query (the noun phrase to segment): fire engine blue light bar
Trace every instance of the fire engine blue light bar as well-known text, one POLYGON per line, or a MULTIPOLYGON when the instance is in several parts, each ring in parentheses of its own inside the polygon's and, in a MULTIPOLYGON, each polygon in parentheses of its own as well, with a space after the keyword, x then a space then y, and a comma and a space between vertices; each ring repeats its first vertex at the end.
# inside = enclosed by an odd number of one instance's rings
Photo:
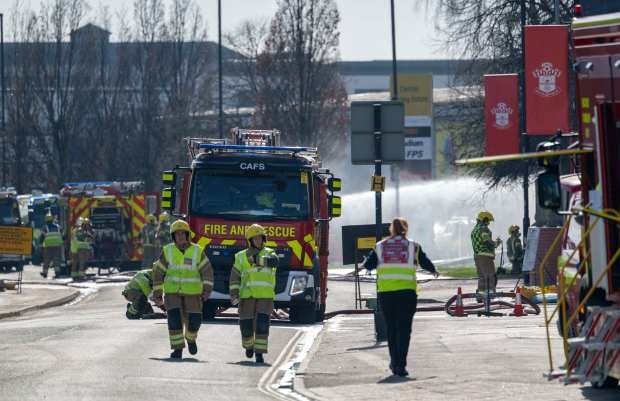
POLYGON ((206 149, 237 150, 242 150, 265 151, 277 151, 300 152, 312 152, 316 151, 316 148, 304 147, 288 147, 266 146, 257 146, 235 145, 211 144, 201 144, 199 149, 206 149))

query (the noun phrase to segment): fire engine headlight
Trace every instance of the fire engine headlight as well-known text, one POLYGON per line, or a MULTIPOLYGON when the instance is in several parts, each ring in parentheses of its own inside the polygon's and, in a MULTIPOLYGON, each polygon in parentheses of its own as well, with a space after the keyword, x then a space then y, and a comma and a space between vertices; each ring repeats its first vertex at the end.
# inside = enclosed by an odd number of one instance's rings
POLYGON ((308 280, 307 276, 297 276, 292 279, 292 283, 290 291, 290 295, 292 296, 300 294, 302 294, 305 290, 307 286, 308 280))

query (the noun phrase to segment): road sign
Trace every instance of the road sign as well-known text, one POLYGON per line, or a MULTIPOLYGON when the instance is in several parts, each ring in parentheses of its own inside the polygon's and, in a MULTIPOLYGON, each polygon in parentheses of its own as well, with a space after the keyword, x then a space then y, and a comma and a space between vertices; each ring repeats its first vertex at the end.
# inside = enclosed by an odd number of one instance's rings
POLYGON ((0 254, 15 254, 29 256, 32 254, 32 243, 33 231, 31 227, 4 226, 0 226, 0 254))
POLYGON ((381 134, 381 159, 384 164, 404 160, 405 155, 404 144, 404 107, 401 101, 385 101, 381 102, 365 101, 351 103, 351 155, 353 164, 375 164, 375 133, 377 127, 381 134), (380 116, 375 116, 375 104, 381 105, 380 116), (380 117, 380 125, 375 128, 375 117, 380 117))
MULTIPOLYGON (((375 235, 376 227, 373 223, 368 225, 356 225, 342 226, 342 238, 343 264, 346 265, 358 263, 362 261, 363 257, 367 255, 369 250, 374 248, 376 242, 375 235)), ((381 225, 382 237, 387 237, 389 234, 389 224, 385 223, 381 225)))

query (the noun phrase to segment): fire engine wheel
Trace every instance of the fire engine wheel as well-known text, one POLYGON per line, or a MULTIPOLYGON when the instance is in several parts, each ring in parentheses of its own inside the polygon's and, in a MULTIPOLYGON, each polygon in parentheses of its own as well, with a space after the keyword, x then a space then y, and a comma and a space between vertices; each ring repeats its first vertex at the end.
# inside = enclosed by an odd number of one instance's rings
POLYGON ((317 310, 314 303, 310 304, 304 305, 291 306, 289 310, 289 317, 291 322, 297 324, 311 324, 316 322, 317 315, 316 317, 317 310))
POLYGON ((218 306, 207 303, 209 302, 204 302, 203 305, 203 311, 202 309, 203 316, 203 320, 207 321, 208 320, 213 320, 215 317, 218 310, 218 306))
POLYGON ((609 376, 606 377, 606 378, 597 382, 592 382, 591 384, 592 388, 596 389, 600 389, 613 388, 617 387, 619 383, 619 379, 609 376))
POLYGON ((316 311, 316 317, 315 321, 318 322, 323 322, 325 318, 325 312, 326 308, 325 304, 323 304, 319 306, 319 307, 316 311))

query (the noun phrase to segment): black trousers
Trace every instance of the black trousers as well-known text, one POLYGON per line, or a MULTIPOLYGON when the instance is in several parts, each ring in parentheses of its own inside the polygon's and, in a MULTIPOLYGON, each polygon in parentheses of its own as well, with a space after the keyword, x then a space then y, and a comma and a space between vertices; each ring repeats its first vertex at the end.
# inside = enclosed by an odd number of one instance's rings
POLYGON ((411 290, 401 290, 390 292, 382 292, 378 294, 379 303, 385 318, 387 329, 388 344, 390 355, 392 368, 406 368, 407 358, 412 328, 412 323, 417 305, 417 295, 415 291, 411 290))

